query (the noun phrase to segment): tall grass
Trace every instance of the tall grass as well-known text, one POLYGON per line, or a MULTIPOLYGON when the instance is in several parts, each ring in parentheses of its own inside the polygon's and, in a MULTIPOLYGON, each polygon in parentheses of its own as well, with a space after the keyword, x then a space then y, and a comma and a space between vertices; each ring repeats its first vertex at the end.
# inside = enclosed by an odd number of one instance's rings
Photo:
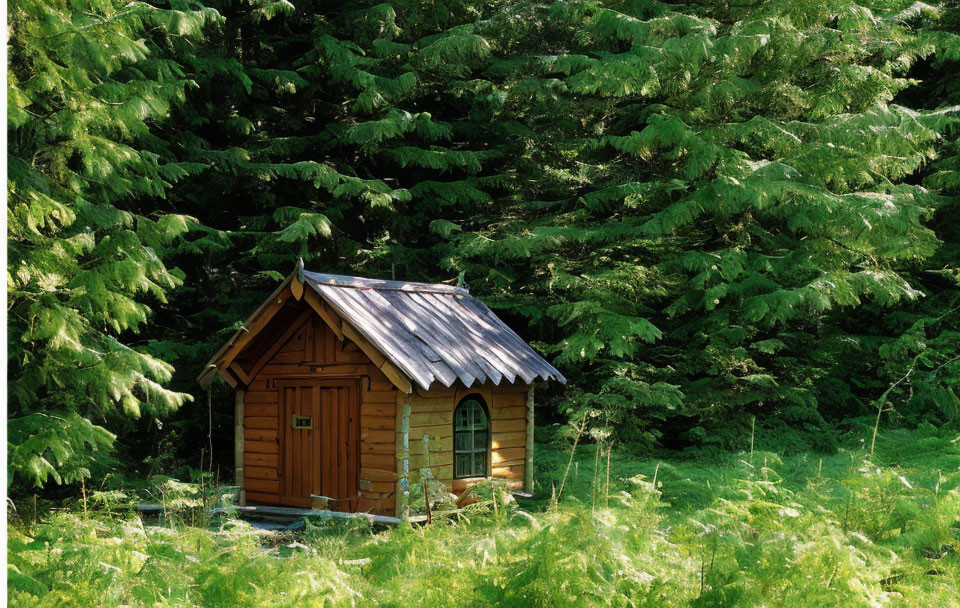
POLYGON ((173 508, 160 525, 147 525, 117 507, 107 511, 93 499, 85 516, 81 508, 18 523, 10 530, 10 599, 13 606, 660 606, 901 606, 960 607, 960 447, 948 435, 930 430, 879 435, 873 460, 864 449, 826 457, 796 456, 784 459, 770 452, 646 459, 631 456, 624 450, 601 453, 592 445, 580 445, 569 468, 570 450, 538 445, 538 494, 548 494, 568 471, 559 504, 508 502, 493 485, 457 522, 374 531, 367 523, 312 521, 302 533, 267 536, 231 518, 202 527, 189 525, 189 513, 173 508))

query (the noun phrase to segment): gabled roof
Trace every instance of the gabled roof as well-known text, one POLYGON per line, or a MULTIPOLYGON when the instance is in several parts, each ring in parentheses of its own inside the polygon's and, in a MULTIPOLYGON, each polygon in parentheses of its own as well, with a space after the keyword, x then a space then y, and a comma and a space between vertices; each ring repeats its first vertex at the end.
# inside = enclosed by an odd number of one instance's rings
MULTIPOLYGON (((373 347, 382 358, 388 363, 382 368, 398 387, 409 392, 413 383, 427 390, 435 381, 448 387, 458 380, 468 387, 489 381, 496 385, 505 380, 511 383, 555 379, 565 383, 565 378, 506 325, 485 305, 465 289, 447 285, 371 279, 309 272, 300 268, 284 282, 290 285, 292 293, 299 299, 298 290, 337 333, 355 341, 366 351, 373 347), (402 378, 393 378, 398 371, 402 378)), ((242 337, 242 329, 211 361, 200 380, 207 383, 218 366, 231 363, 223 357, 230 354, 232 344, 242 337)), ((280 300, 276 293, 257 311, 263 314, 273 300, 280 300)), ((252 318, 245 325, 248 329, 257 322, 252 318)))

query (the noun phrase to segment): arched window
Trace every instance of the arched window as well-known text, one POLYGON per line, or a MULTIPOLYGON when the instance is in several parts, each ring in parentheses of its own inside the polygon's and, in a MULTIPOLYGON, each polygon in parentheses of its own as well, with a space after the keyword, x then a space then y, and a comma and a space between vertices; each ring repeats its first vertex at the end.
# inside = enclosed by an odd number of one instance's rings
POLYGON ((483 399, 476 395, 471 395, 464 398, 454 411, 454 478, 482 477, 487 475, 487 465, 490 442, 489 427, 489 419, 483 399))

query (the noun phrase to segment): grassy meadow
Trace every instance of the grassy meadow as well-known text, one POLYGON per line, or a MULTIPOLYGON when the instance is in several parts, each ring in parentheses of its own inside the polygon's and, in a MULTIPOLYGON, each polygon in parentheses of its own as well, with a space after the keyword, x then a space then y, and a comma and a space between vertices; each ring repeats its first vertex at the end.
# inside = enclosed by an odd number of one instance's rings
POLYGON ((791 606, 859 606, 960 607, 960 444, 956 434, 927 426, 914 431, 890 431, 880 435, 873 459, 860 443, 831 455, 801 454, 782 457, 772 452, 632 454, 628 446, 614 446, 608 459, 592 445, 579 445, 557 502, 550 495, 562 485, 571 451, 560 443, 538 444, 538 496, 514 503, 494 485, 481 490, 479 501, 453 522, 375 530, 364 522, 311 521, 303 531, 264 535, 237 519, 207 520, 195 499, 196 487, 168 481, 161 489, 171 515, 160 523, 146 525, 125 506, 128 499, 116 492, 93 493, 60 509, 40 513, 36 522, 26 505, 10 512, 9 589, 10 606, 304 607, 323 606, 791 606))

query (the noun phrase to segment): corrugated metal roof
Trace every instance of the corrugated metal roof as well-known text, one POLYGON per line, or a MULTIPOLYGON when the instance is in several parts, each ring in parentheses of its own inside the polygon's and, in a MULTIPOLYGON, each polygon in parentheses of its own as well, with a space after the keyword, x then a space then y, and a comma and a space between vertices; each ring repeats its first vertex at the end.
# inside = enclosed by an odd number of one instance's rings
POLYGON ((381 280, 316 273, 303 271, 304 284, 315 290, 344 319, 376 347, 393 364, 425 390, 435 381, 449 387, 459 378, 467 387, 489 381, 496 385, 502 381, 530 383, 538 379, 566 382, 565 378, 506 325, 485 305, 464 289, 445 285, 381 280))

